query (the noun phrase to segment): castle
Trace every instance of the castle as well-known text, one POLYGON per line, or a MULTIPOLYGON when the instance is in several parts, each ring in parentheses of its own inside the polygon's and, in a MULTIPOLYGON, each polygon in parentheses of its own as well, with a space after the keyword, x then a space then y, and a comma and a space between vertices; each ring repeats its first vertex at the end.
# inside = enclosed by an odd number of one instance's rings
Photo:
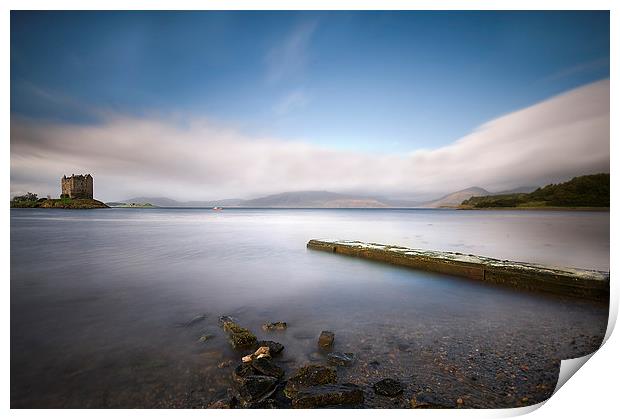
POLYGON ((74 174, 70 177, 63 176, 61 180, 61 198, 66 197, 84 199, 93 199, 93 178, 90 174, 84 175, 76 175, 74 174))

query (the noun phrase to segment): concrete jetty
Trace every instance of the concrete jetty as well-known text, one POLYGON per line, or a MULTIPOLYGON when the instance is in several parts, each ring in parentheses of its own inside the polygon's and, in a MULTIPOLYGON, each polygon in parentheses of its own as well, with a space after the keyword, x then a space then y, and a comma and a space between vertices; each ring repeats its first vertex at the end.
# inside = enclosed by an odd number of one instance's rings
POLYGON ((451 252, 431 251, 388 245, 355 241, 325 240, 311 239, 306 246, 311 249, 352 256, 428 271, 457 276, 529 290, 546 292, 598 301, 609 301, 609 272, 571 268, 563 268, 497 259, 451 252))

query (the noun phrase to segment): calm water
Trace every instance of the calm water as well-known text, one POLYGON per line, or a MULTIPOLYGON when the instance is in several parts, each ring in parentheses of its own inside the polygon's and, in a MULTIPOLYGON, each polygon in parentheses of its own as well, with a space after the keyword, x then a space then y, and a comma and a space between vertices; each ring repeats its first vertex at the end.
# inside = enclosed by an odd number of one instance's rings
POLYGON ((448 402, 462 396, 468 406, 511 406, 545 399, 555 384, 559 359, 584 355, 600 344, 607 321, 607 306, 506 289, 442 275, 426 273, 310 250, 304 246, 310 238, 353 239, 439 250, 450 250, 499 258, 605 270, 609 270, 609 212, 448 211, 442 210, 289 210, 119 209, 79 211, 25 209, 11 211, 11 407, 117 407, 202 406, 225 395, 231 368, 218 368, 219 363, 240 357, 229 348, 216 317, 231 313, 260 337, 279 341, 287 347, 281 360, 288 372, 308 361, 323 362, 316 350, 316 338, 322 329, 336 332, 336 350, 355 352, 358 359, 354 367, 338 372, 341 378, 365 386, 368 406, 405 406, 409 396, 423 391, 448 402), (403 398, 393 401, 374 396, 368 386, 383 377, 396 377, 408 385, 403 398), (290 329, 275 335, 260 331, 262 322, 287 320, 290 329), (178 327, 202 312, 208 318, 190 327, 178 327), (205 343, 197 340, 204 332, 215 336, 205 343))

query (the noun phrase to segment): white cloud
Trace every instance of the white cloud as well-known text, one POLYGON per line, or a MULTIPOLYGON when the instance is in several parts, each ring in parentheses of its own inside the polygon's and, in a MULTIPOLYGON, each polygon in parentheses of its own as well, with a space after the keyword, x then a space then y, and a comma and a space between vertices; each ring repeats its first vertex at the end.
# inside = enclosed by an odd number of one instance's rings
POLYGON ((59 180, 63 174, 92 173, 95 179, 95 196, 104 200, 122 199, 137 195, 164 196, 179 199, 207 199, 254 196, 292 190, 313 190, 351 191, 412 196, 419 194, 441 194, 476 185, 494 190, 559 181, 578 175, 609 170, 609 80, 602 80, 486 123, 474 132, 447 146, 432 150, 418 150, 408 154, 375 154, 330 149, 306 143, 248 136, 205 120, 180 121, 172 119, 109 116, 99 125, 84 125, 13 118, 11 129, 11 193, 20 193, 28 190, 42 195, 59 193, 59 180))

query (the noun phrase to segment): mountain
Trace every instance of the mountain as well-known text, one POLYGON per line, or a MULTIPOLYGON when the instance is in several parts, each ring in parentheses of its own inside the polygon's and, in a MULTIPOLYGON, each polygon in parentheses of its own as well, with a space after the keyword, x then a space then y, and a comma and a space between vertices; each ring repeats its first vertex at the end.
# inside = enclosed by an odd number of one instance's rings
POLYGON ((387 204, 376 199, 370 197, 342 194, 324 191, 302 191, 298 192, 287 192, 244 201, 239 205, 245 207, 260 207, 315 208, 339 208, 372 207, 376 208, 387 207, 387 204))
POLYGON ((558 184, 549 184, 530 193, 517 193, 500 195, 472 197, 462 202, 461 208, 510 208, 514 207, 529 208, 560 207, 601 207, 605 208, 610 206, 610 175, 605 173, 575 177, 569 181, 558 184))
POLYGON ((423 208, 455 208, 459 206, 463 201, 470 198, 474 196, 485 196, 490 195, 490 192, 482 188, 478 187, 471 187, 444 196, 436 200, 419 205, 423 208))

